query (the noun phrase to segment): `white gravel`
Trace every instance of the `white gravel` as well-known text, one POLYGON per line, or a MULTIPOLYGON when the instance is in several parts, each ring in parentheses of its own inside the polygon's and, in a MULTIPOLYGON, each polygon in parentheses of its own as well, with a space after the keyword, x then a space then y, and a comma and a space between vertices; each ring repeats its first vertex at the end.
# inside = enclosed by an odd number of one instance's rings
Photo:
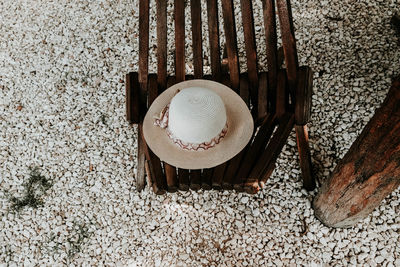
MULTIPOLYGON (((400 266, 400 190, 395 191, 366 219, 351 229, 329 229, 315 219, 310 204, 316 192, 308 193, 302 189, 293 132, 278 161, 277 168, 263 191, 254 196, 229 192, 192 192, 156 196, 148 189, 139 193, 135 191, 135 177, 136 129, 125 122, 124 84, 122 80, 126 72, 137 70, 138 1, 90 1, 1 0, 0 6, 0 266, 216 266, 321 265, 400 266), (54 179, 54 186, 44 195, 44 205, 36 209, 26 208, 17 213, 9 212, 11 195, 21 195, 29 166, 40 166, 44 176, 54 179), (75 243, 81 249, 72 254, 75 243)), ((392 77, 400 72, 400 55, 399 42, 390 26, 390 17, 400 10, 400 2, 395 0, 375 1, 338 1, 295 0, 293 6, 300 61, 316 70, 310 138, 318 180, 324 181, 385 97, 392 77)), ((256 13, 259 59, 265 60, 262 20, 262 12, 256 13)), ((151 45, 155 44, 155 26, 152 18, 151 45)), ((156 59, 153 55, 150 61, 151 70, 156 71, 156 59)), ((243 37, 239 35, 239 47, 243 54, 243 37)), ((169 61, 173 61, 173 49, 170 45, 169 61)), ((261 0, 256 0, 254 5, 261 8, 261 0)), ((169 29, 169 37, 173 37, 173 25, 169 29)), ((188 61, 187 70, 191 71, 192 65, 188 61)), ((170 13, 173 1, 168 0, 170 13)), ((207 58, 205 70, 210 71, 207 58)), ((240 6, 236 0, 237 14, 240 6)), ((265 71, 265 63, 259 67, 265 71)))

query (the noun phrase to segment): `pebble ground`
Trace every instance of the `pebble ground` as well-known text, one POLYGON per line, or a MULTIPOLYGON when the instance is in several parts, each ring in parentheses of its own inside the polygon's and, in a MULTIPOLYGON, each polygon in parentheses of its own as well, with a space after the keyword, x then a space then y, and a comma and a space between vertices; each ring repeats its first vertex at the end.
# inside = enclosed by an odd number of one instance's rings
MULTIPOLYGON (((263 191, 254 196, 232 192, 189 192, 156 196, 147 188, 139 193, 135 189, 137 139, 135 127, 125 121, 124 74, 138 69, 138 1, 93 1, 1 0, 0 5, 0 266, 305 266, 400 266, 400 189, 394 192, 368 217, 350 229, 331 229, 324 226, 314 217, 311 202, 317 191, 309 193, 302 189, 294 132, 278 160, 276 169, 263 191), (30 167, 39 166, 41 173, 53 181, 52 187, 42 194, 43 205, 37 208, 24 207, 18 213, 12 210, 11 196, 22 196, 30 167)), ((366 1, 338 0, 326 1, 292 0, 300 64, 310 66, 315 70, 312 120, 310 124, 310 142, 318 182, 324 182, 385 97, 393 77, 400 73, 400 42, 390 24, 390 17, 400 11, 400 2, 395 0, 366 1)), ((261 0, 254 0, 257 44, 261 70, 266 70, 261 0)), ((150 70, 156 72, 155 1, 151 0, 151 49, 150 70)), ((187 72, 192 72, 191 36, 187 34, 187 72)), ((172 0, 168 0, 170 45, 173 39, 172 0)), ((244 36, 238 35, 239 54, 244 55, 244 36)), ((173 46, 169 45, 169 71, 173 72, 173 46)), ((209 73, 209 50, 204 53, 205 72, 209 73)), ((234 0, 235 13, 240 15, 240 1, 234 0)), ((245 61, 241 59, 241 70, 245 71, 245 61)), ((187 20, 187 33, 191 27, 187 20)), ((203 40, 209 41, 206 32, 203 40)), ((203 30, 207 31, 205 19, 203 30)), ((206 17, 204 7, 201 14, 206 17)))

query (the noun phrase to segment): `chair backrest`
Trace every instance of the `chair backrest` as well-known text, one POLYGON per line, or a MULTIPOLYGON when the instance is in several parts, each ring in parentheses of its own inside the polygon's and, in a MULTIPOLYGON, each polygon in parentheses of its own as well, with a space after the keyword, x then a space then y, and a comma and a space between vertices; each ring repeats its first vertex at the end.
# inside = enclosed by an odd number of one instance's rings
MULTIPOLYGON (((289 105, 289 101, 294 104, 298 70, 298 62, 292 17, 290 4, 290 0, 262 0, 266 45, 268 73, 258 73, 258 66, 252 0, 240 0, 248 72, 241 75, 239 65, 236 29, 233 2, 232 0, 221 0, 223 20, 219 22, 218 9, 218 0, 207 0, 207 15, 209 38, 210 60, 211 65, 212 79, 222 81, 223 73, 221 63, 219 32, 219 23, 223 23, 225 36, 230 85, 232 89, 239 93, 252 106, 255 119, 265 117, 267 113, 284 113, 289 105), (277 17, 279 21, 286 71, 281 71, 278 65, 277 32, 277 17), (287 75, 287 83, 279 84, 278 75, 287 75)), ((158 92, 161 92, 167 88, 167 0, 156 0, 157 35, 157 74, 158 92)), ((139 0, 139 80, 141 91, 145 93, 148 87, 149 26, 149 0, 139 0)), ((175 42, 175 82, 184 81, 185 74, 185 0, 174 0, 175 42)), ((202 23, 201 10, 201 0, 190 0, 192 32, 194 78, 203 78, 202 23)), ((147 105, 150 105, 153 99, 149 99, 147 105)))

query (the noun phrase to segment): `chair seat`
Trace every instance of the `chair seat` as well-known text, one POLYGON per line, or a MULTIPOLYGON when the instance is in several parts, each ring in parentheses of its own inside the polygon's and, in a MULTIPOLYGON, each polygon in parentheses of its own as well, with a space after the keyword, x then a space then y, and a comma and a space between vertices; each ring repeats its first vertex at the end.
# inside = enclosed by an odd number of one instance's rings
POLYGON ((258 67, 252 1, 240 0, 248 73, 240 73, 239 58, 237 46, 236 24, 233 0, 207 0, 207 17, 211 75, 203 75, 203 42, 201 7, 202 2, 198 0, 190 0, 191 28, 194 74, 190 76, 185 74, 185 7, 185 0, 174 0, 174 19, 175 43, 174 76, 167 76, 167 29, 167 3, 163 0, 156 0, 157 40, 157 74, 149 74, 148 68, 149 48, 149 0, 140 0, 139 5, 139 71, 126 74, 126 105, 127 121, 138 124, 138 147, 136 184, 138 190, 144 189, 145 183, 145 171, 147 175, 147 181, 157 195, 178 190, 219 189, 233 189, 250 193, 256 193, 272 173, 277 159, 291 131, 295 126, 300 162, 305 188, 311 190, 316 186, 312 175, 310 154, 308 143, 307 123, 310 117, 312 82, 312 71, 307 67, 299 67, 298 62, 291 9, 289 0, 263 0, 263 16, 265 28, 265 40, 268 72, 259 72, 258 67), (147 109, 159 94, 175 83, 194 78, 211 79, 225 84, 241 96, 251 111, 256 126, 253 138, 241 152, 229 161, 211 169, 195 170, 180 169, 161 161, 147 146, 142 133, 142 122, 147 109), (279 18, 283 56, 287 70, 281 68, 277 46, 277 18, 279 18), (225 52, 221 60, 219 23, 222 23, 225 37, 225 52), (218 6, 222 6, 223 20, 219 18, 218 6))

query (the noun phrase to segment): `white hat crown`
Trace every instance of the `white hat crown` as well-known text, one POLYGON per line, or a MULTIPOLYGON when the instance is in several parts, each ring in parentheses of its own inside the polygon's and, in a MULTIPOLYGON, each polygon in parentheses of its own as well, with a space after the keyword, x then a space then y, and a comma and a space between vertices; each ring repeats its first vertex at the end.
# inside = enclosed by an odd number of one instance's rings
POLYGON ((182 90, 173 97, 170 103, 169 110, 168 129, 174 137, 186 143, 197 144, 208 142, 220 134, 225 127, 227 122, 227 117, 224 103, 219 95, 212 90, 200 87, 190 87, 182 90))

